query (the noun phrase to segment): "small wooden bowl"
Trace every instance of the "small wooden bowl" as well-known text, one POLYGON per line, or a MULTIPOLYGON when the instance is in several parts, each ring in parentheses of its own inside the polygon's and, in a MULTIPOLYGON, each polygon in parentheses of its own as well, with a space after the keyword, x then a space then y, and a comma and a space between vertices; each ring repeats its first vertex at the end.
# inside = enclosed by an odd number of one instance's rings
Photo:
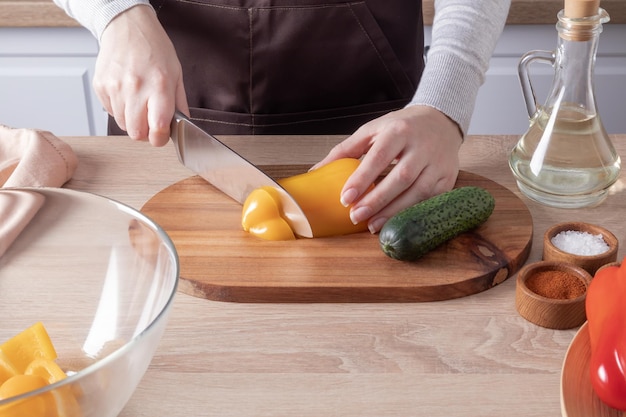
POLYGON ((565 222, 554 225, 544 233, 543 254, 543 260, 548 261, 570 263, 578 266, 586 270, 592 277, 599 267, 617 260, 618 240, 615 235, 603 227, 588 223, 580 222, 565 222), (558 248, 552 243, 552 239, 560 233, 565 231, 569 231, 586 232, 595 235, 601 235, 609 248, 607 251, 597 255, 580 255, 569 253, 558 248))
POLYGON ((529 321, 540 326, 553 329, 570 329, 582 325, 586 320, 585 303, 586 293, 592 278, 587 271, 575 265, 561 262, 539 261, 525 266, 518 272, 516 284, 516 294, 515 301, 517 310, 520 315, 529 321), (564 272, 580 280, 584 286, 584 291, 581 295, 574 298, 551 298, 537 294, 527 286, 528 280, 536 274, 548 272, 548 271, 559 272, 564 272))

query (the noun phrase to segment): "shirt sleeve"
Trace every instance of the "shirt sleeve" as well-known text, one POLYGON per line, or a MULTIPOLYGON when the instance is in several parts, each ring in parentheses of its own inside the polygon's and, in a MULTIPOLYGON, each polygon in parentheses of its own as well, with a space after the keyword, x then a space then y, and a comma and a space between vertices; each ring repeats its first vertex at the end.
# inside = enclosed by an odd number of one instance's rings
POLYGON ((479 88, 484 82, 485 74, 489 66, 489 61, 506 22, 511 0, 436 0, 431 42, 424 71, 415 95, 408 106, 420 104, 436 108, 456 122, 465 134, 468 130, 479 88))
POLYGON ((61 8, 71 17, 84 27, 88 29, 99 42, 102 33, 109 23, 112 20, 119 14, 132 7, 139 5, 146 5, 150 6, 149 0, 53 0, 55 4, 61 8))

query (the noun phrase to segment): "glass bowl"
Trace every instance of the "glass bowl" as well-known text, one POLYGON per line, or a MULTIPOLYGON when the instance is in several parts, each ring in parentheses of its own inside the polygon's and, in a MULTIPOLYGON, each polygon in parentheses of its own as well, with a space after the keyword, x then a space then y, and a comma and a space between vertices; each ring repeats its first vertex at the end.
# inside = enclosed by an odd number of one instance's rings
POLYGON ((40 400, 54 398, 54 403, 46 402, 45 416, 84 417, 105 417, 118 415, 128 401, 148 367, 164 331, 172 302, 178 285, 179 263, 173 243, 160 227, 141 213, 123 204, 92 194, 64 189, 42 188, 0 189, 0 344, 38 322, 45 326, 58 356, 56 362, 68 376, 62 380, 33 391, 0 401, 0 416, 21 416, 40 400))

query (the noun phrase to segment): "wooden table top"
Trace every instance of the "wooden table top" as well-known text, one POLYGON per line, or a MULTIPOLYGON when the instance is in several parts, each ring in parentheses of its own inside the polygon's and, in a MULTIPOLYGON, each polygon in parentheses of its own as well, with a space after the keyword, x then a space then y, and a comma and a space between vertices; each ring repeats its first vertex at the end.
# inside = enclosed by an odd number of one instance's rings
MULTIPOLYGON (((533 325, 519 316, 514 307, 515 279, 511 278, 486 292, 454 300, 428 303, 323 304, 242 304, 210 301, 179 293, 174 301, 170 321, 149 369, 121 416, 312 416, 484 416, 560 416, 559 384, 562 361, 576 330, 550 330, 533 325)), ((179 164, 172 146, 157 148, 122 137, 63 138, 76 151, 80 162, 76 173, 66 187, 100 194, 139 208, 158 191, 193 174, 179 164)), ((524 199, 533 216, 534 238, 529 262, 540 260, 542 235, 549 225, 566 220, 595 221, 609 228, 621 241, 626 242, 624 181, 626 177, 623 173, 612 194, 600 207, 574 210, 553 209, 524 199)), ((315 163, 341 138, 328 136, 320 137, 223 137, 228 144, 258 164, 315 163)), ((519 195, 507 163, 507 152, 515 145, 517 137, 469 136, 461 150, 461 168, 494 180, 519 195)), ((626 135, 616 135, 612 139, 623 158, 626 154, 626 135)), ((624 257, 623 245, 617 259, 624 257)))

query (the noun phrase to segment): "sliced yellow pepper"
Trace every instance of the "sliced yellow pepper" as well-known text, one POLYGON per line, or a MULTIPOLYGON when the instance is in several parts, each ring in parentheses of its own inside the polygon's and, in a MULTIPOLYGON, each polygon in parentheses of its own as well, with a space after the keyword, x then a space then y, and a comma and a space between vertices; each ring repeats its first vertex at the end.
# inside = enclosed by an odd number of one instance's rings
POLYGON ((296 238, 290 226, 284 218, 280 205, 280 197, 277 190, 269 186, 254 189, 243 204, 242 225, 244 230, 258 237, 268 240, 293 240, 296 238))
MULTIPOLYGON (((367 230, 367 224, 363 223, 355 225, 350 221, 350 207, 344 207, 340 201, 340 195, 345 182, 361 163, 358 159, 350 158, 343 158, 330 163, 312 171, 279 180, 278 182, 296 201, 304 212, 311 226, 313 233, 313 237, 324 237, 342 235, 360 232, 367 230)), ((244 230, 256 236, 269 240, 285 240, 294 239, 295 235, 283 217, 279 194, 270 187, 263 187, 252 192, 244 204, 242 223, 244 230)), ((373 183, 368 192, 374 187, 373 183)))
POLYGON ((54 383, 66 378, 65 372, 61 369, 57 363, 53 361, 48 359, 39 358, 32 361, 27 367, 24 373, 26 375, 37 375, 42 377, 46 380, 48 384, 54 383))
MULTIPOLYGON (((34 397, 16 401, 0 408, 0 417, 19 417, 30 416, 57 417, 55 401, 53 396, 50 392, 46 392, 34 397)), ((26 375, 20 374, 12 377, 3 383, 0 387, 0 399, 5 399, 29 392, 43 387, 47 385, 47 381, 42 377, 38 375, 26 375)))
POLYGON ((11 362, 0 349, 0 385, 10 378, 18 373, 17 371, 11 362))
POLYGON ((46 330, 42 323, 38 322, 0 345, 0 351, 5 359, 11 363, 17 373, 23 373, 29 364, 34 360, 40 358, 51 360, 56 360, 57 354, 46 330))
MULTIPOLYGON (((66 378, 66 374, 55 361, 57 357, 56 351, 43 324, 39 322, 0 345, 0 400, 9 398, 38 389, 66 378)), ((51 392, 43 393, 37 396, 14 401, 0 407, 0 417, 22 417, 27 416, 50 417, 63 417, 80 415, 80 407, 69 386, 65 386, 51 392)))

